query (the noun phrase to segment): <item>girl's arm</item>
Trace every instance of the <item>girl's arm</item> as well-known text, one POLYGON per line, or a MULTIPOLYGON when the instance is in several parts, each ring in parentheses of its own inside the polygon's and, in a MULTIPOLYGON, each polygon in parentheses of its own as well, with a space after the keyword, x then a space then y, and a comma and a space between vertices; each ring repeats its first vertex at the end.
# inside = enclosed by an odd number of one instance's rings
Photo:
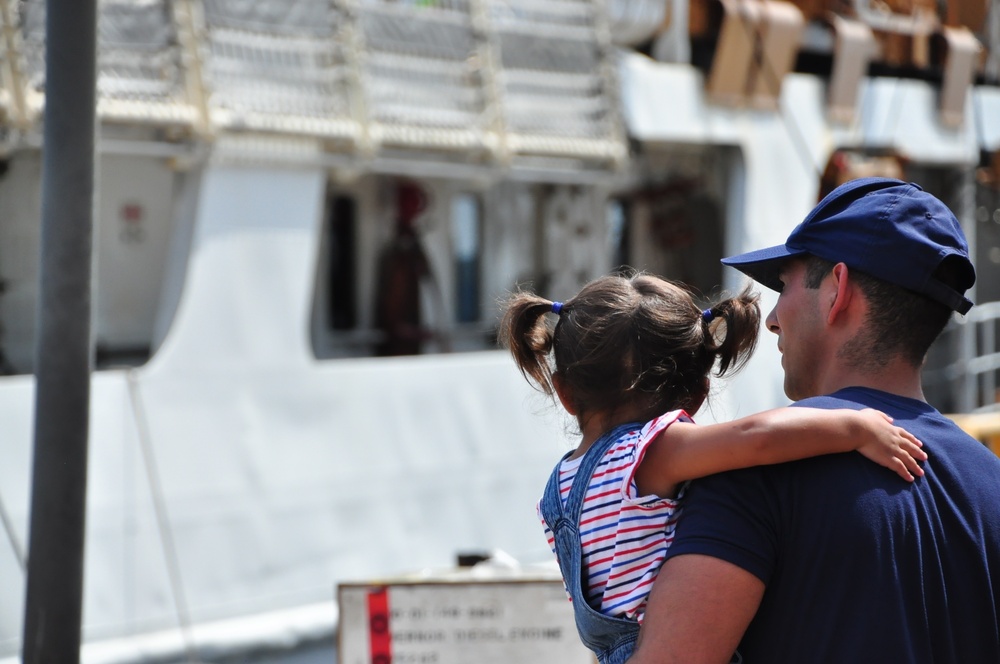
POLYGON ((681 482, 729 470, 791 461, 820 455, 858 450, 868 458, 896 472, 905 480, 913 481, 915 475, 924 475, 917 461, 927 459, 927 454, 921 449, 922 443, 906 430, 893 425, 890 417, 874 409, 857 410, 843 409, 833 410, 794 407, 774 409, 725 423, 702 426, 686 422, 675 422, 650 443, 636 473, 635 478, 640 495, 672 496, 681 482))

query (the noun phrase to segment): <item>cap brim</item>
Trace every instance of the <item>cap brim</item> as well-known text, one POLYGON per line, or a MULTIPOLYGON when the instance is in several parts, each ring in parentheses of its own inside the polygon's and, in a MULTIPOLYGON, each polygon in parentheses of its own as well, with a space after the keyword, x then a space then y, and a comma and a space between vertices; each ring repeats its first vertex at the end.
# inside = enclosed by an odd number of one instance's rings
POLYGON ((769 288, 776 291, 781 291, 781 283, 779 279, 780 270, 787 259, 805 254, 805 251, 792 249, 784 245, 776 246, 757 250, 722 259, 723 264, 736 268, 756 281, 769 288))

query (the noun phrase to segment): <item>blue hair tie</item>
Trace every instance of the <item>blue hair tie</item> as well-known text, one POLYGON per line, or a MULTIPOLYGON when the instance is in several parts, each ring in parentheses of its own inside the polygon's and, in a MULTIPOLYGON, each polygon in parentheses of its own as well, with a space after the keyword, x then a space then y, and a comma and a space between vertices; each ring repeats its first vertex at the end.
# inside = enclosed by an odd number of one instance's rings
POLYGON ((551 312, 557 315, 560 315, 564 305, 562 302, 554 301, 551 306, 551 312))
POLYGON ((703 320, 706 324, 711 322, 714 318, 714 314, 711 308, 703 310, 702 315, 703 320))

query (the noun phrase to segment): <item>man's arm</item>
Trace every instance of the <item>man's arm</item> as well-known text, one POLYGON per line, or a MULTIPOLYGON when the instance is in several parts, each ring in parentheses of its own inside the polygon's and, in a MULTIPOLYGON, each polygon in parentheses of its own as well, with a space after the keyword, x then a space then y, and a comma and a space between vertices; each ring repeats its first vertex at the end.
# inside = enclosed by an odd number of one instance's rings
POLYGON ((729 662, 760 603, 765 587, 758 577, 731 563, 705 555, 687 554, 666 560, 651 591, 637 647, 627 664, 724 664, 729 662))

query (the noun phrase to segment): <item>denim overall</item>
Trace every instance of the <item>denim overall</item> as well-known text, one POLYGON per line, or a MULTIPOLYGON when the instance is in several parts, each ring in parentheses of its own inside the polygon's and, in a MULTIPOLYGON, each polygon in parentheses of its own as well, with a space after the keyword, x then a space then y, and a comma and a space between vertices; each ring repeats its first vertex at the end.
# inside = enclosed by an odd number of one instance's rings
MULTIPOLYGON (((633 653, 640 626, 638 621, 604 615, 590 606, 583 590, 582 550, 578 524, 585 495, 594 471, 606 452, 626 433, 641 429, 642 423, 627 423, 612 429, 592 445, 585 454, 573 482, 564 508, 559 489, 559 476, 562 463, 572 452, 566 454, 554 470, 546 486, 540 505, 542 516, 554 535, 558 563, 573 605, 578 632, 584 644, 596 654, 600 664, 623 664, 633 653)), ((743 664, 742 656, 736 651, 730 660, 731 664, 743 664)))
POLYGON ((626 433, 640 429, 642 423, 631 423, 618 426, 605 434, 586 451, 575 477, 564 509, 559 490, 559 478, 562 461, 555 468, 546 486, 540 505, 543 518, 555 537, 555 548, 562 575, 571 598, 578 630, 583 643, 597 654, 600 664, 623 664, 632 654, 639 631, 639 623, 634 620, 603 615, 589 605, 583 589, 582 549, 578 524, 585 495, 593 473, 606 452, 626 433))

